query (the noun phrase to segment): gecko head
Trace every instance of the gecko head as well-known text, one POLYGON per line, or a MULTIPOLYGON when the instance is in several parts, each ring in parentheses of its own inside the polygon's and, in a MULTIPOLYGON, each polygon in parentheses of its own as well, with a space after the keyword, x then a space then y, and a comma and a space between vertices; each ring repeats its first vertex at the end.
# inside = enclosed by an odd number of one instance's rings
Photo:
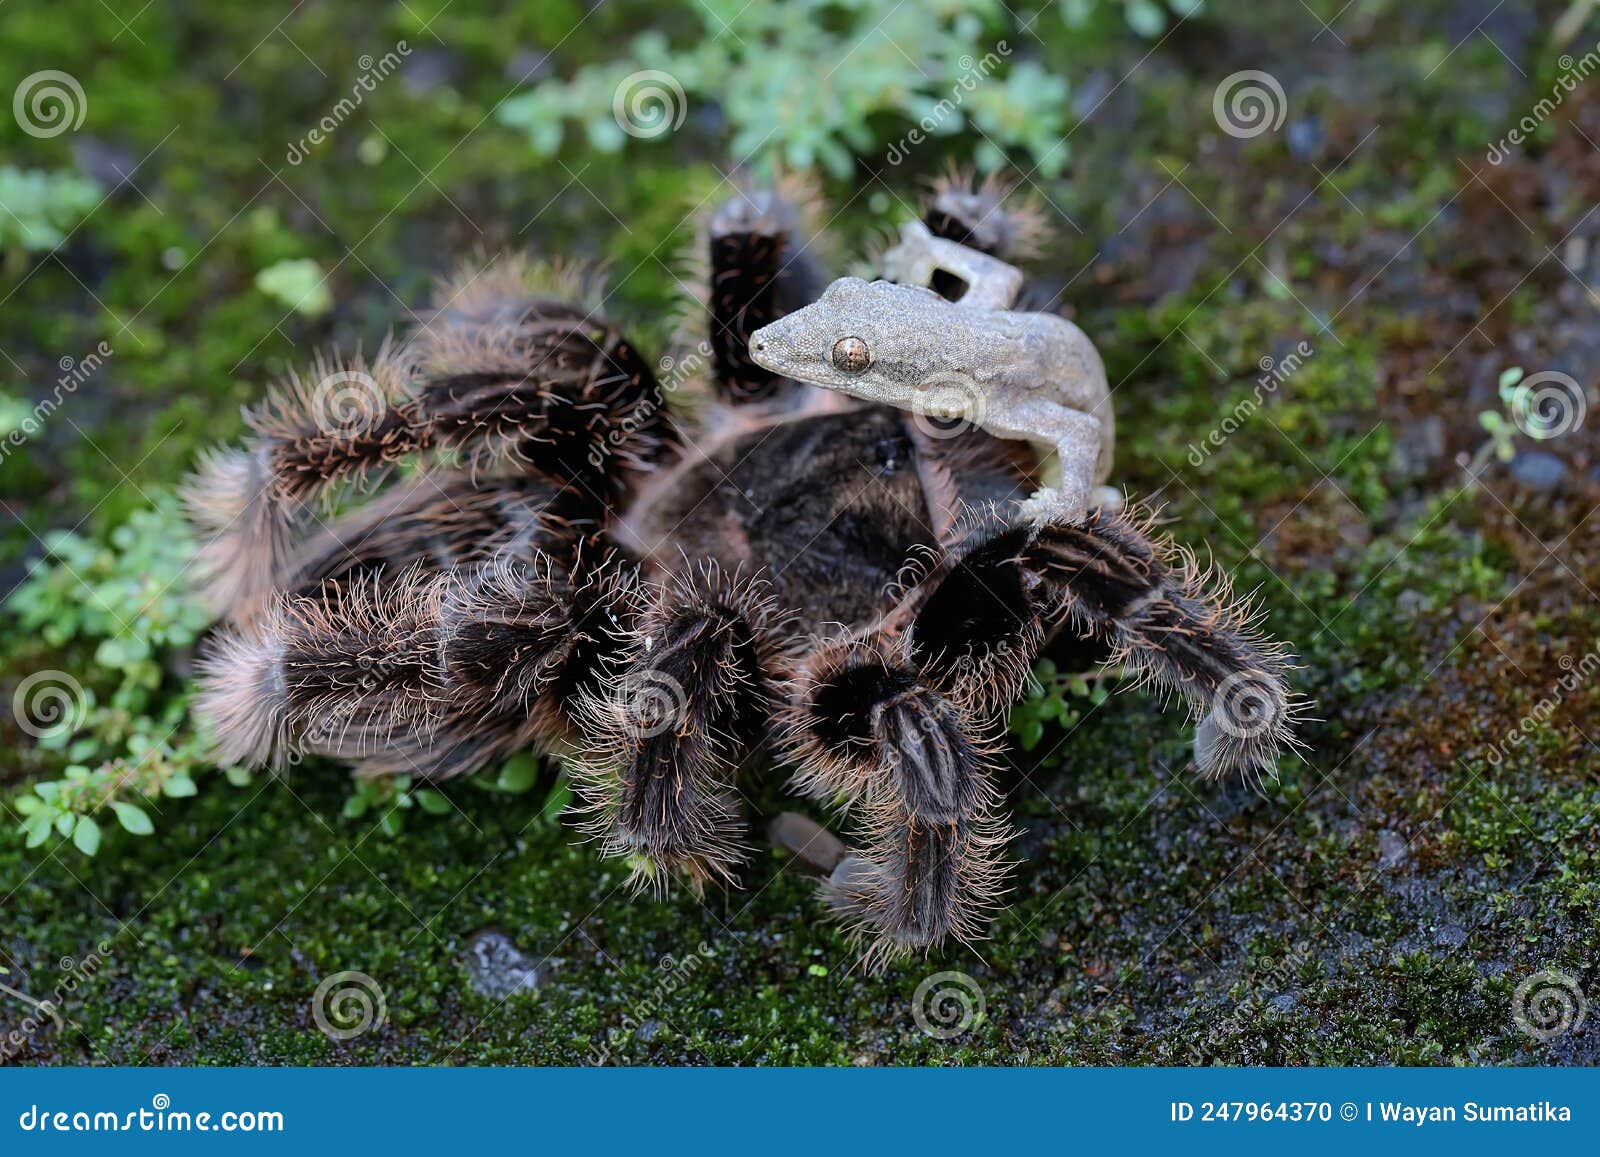
POLYGON ((909 407, 921 384, 941 370, 952 327, 961 325, 960 317, 943 298, 923 288, 848 277, 833 282, 818 300, 754 332, 749 341, 750 357, 758 364, 782 376, 840 391, 861 399, 909 407))

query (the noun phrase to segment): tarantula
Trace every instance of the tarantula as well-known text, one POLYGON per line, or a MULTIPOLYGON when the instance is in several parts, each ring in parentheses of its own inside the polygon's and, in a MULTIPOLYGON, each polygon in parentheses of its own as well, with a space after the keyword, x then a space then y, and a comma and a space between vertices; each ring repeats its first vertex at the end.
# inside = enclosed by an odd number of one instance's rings
MULTIPOLYGON (((208 591, 225 620, 203 655, 198 710, 225 762, 270 767, 311 754, 355 763, 359 774, 405 773, 434 782, 483 768, 527 748, 571 757, 583 821, 608 854, 629 857, 639 881, 732 882, 749 849, 739 780, 767 755, 792 765, 797 792, 851 813, 853 846, 792 813, 772 824, 772 837, 821 873, 825 900, 865 939, 867 962, 981 935, 1004 882, 1007 837, 992 773, 1001 723, 1045 647, 1090 647, 1186 700, 1198 724, 1194 757, 1202 773, 1270 773, 1295 716, 1283 650, 1256 637, 1247 611, 1139 520, 1102 496, 1086 511, 1021 515, 1041 468, 1024 443, 780 376, 751 355, 751 335, 817 299, 826 286, 810 200, 786 188, 741 191, 709 215, 700 232, 702 340, 665 377, 601 316, 598 284, 573 269, 502 260, 444 284, 437 307, 408 339, 365 361, 320 361, 247 414, 251 440, 206 458, 187 487, 208 591), (330 496, 383 474, 394 480, 367 504, 327 520, 330 496)), ((1038 213, 998 187, 951 178, 934 185, 922 220, 930 236, 1007 264, 1025 258, 1041 232, 1038 213)), ((926 293, 957 301, 967 286, 945 268, 928 271, 926 293)))

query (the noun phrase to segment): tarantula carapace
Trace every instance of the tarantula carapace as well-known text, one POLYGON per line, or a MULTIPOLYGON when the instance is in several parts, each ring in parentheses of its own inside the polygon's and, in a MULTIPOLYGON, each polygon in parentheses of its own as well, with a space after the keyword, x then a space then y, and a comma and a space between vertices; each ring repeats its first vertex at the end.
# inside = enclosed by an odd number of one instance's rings
MULTIPOLYGON (((793 766, 796 791, 850 813, 850 847, 813 823, 786 813, 772 835, 822 873, 826 900, 867 938, 869 961, 980 934, 1003 883, 1006 838, 991 770, 1002 721, 1046 646, 1089 646, 1187 700, 1197 722, 1196 761, 1203 772, 1270 773, 1294 715, 1281 650, 1254 637, 1244 610, 1113 500, 1055 518, 1019 513, 1040 479, 1027 444, 780 377, 751 357, 750 335, 818 298, 825 286, 807 211, 789 191, 740 191, 708 217, 701 238, 703 339, 662 374, 600 316, 596 287, 573 273, 507 260, 457 277, 413 335, 367 362, 319 363, 249 414, 250 442, 207 458, 187 488, 206 542, 200 564, 225 620, 204 657, 199 709, 227 762, 272 766, 309 753, 355 763, 362 774, 404 773, 434 781, 486 767, 526 748, 570 756, 587 825, 608 853, 630 858, 641 880, 731 881, 748 850, 741 782, 769 754, 793 766), (410 465, 369 504, 324 521, 329 494, 405 462, 410 465)), ((955 178, 935 186, 923 220, 930 235, 1012 263, 1039 232, 1031 208, 955 178)), ((962 281, 937 270, 926 291, 959 300, 962 281)), ((834 358, 851 367, 857 349, 846 338, 834 358)))

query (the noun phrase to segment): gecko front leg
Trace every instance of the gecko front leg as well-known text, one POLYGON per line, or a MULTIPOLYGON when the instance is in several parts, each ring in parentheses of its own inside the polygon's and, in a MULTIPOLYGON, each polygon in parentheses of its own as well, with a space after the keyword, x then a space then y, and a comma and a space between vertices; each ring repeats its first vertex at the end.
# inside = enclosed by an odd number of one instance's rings
POLYGON ((942 271, 959 279, 968 286, 958 303, 968 309, 1009 310, 1021 291, 1024 276, 1017 268, 987 254, 933 235, 921 221, 911 221, 902 226, 900 242, 880 259, 884 276, 897 283, 933 289, 935 273, 942 271))
POLYGON ((1028 441, 1056 452, 1052 478, 1021 505, 1021 516, 1038 523, 1062 518, 1073 523, 1083 520, 1091 506, 1103 507, 1115 499, 1110 487, 1096 487, 1097 465, 1102 452, 1103 438, 1101 423, 1097 417, 1044 399, 1033 399, 1007 407, 999 415, 991 411, 982 422, 983 427, 996 436, 1028 441))

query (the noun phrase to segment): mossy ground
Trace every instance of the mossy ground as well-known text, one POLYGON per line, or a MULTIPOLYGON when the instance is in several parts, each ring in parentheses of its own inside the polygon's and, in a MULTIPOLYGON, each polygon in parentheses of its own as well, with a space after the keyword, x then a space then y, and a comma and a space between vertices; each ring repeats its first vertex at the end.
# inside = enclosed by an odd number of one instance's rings
MULTIPOLYGON (((1502 742, 1595 644, 1600 559, 1587 518, 1598 502, 1595 422, 1537 448, 1561 462, 1554 482, 1499 464, 1465 484, 1500 372, 1513 364, 1596 381, 1600 255, 1600 78, 1592 77, 1505 163, 1485 156, 1560 73, 1549 37, 1559 4, 1319 4, 1331 32, 1293 3, 1248 16, 1226 5, 1154 47, 1125 35, 1028 46, 1071 80, 1081 108, 1067 177, 1040 187, 1064 220, 1045 277, 1101 346, 1118 393, 1120 480, 1162 502, 1170 531, 1257 588, 1271 633, 1293 642, 1315 710, 1304 754, 1261 792, 1194 778, 1182 719, 1140 693, 1115 696, 1017 762, 1012 793, 1024 862, 989 943, 866 977, 800 877, 759 853, 742 892, 630 899, 621 870, 526 804, 459 785, 448 817, 413 816, 399 838, 339 815, 347 787, 327 768, 162 803, 155 838, 112 838, 94 859, 0 843, 0 958, 9 984, 40 997, 102 941, 110 956, 27 1044, 25 1063, 579 1063, 604 1039, 619 1063, 1595 1063, 1600 1029, 1536 1041, 1513 1024, 1512 991, 1537 970, 1560 970, 1600 999, 1600 773, 1591 687, 1564 692, 1524 743, 1502 742), (387 1024, 338 1044, 313 1026, 310 998, 320 979, 341 969, 369 973, 385 990, 387 1024), (1218 132, 1211 99, 1220 78, 1248 67, 1270 71, 1288 90, 1284 125, 1247 141, 1218 132), (983 1016, 949 1041, 921 1032, 911 1014, 918 983, 942 969, 968 973, 982 994, 983 1016), (468 983, 469 944, 499 928, 539 967, 538 992, 490 999, 468 983), (1314 350, 1219 447, 1192 452, 1302 341, 1314 350)), ((559 43, 549 69, 595 58, 645 18, 633 5, 520 4, 488 17, 449 3, 306 5, 282 25, 254 6, 148 7, 128 24, 92 0, 66 0, 0 14, 11 71, 55 66, 83 79, 91 109, 83 132, 42 142, 0 123, 8 160, 55 168, 96 164, 85 149, 139 168, 57 255, 9 281, 0 326, 8 389, 29 395, 104 336, 113 362, 0 476, 8 589, 49 526, 106 530, 182 474, 198 449, 238 433, 237 408, 316 343, 369 347, 464 253, 514 246, 609 259, 621 277, 613 306, 645 345, 659 348, 686 211, 716 186, 715 152, 698 117, 673 144, 541 163, 488 115, 532 60, 559 43), (345 90, 355 52, 381 53, 403 37, 417 52, 327 144, 293 167, 283 155, 345 90), (313 257, 332 272, 338 307, 321 322, 296 317, 251 287, 256 270, 287 257, 313 257)), ((831 189, 845 249, 915 188, 909 165, 831 189)), ((0 778, 24 780, 41 766, 20 735, 7 735, 0 778)), ((9 642, 4 691, 49 655, 22 638, 9 642)), ((0 1028, 16 1028, 29 1009, 0 993, 0 1028)), ((1581 56, 1600 34, 1592 18, 1569 50, 1581 56)), ((776 775, 755 802, 782 803, 776 775)))

